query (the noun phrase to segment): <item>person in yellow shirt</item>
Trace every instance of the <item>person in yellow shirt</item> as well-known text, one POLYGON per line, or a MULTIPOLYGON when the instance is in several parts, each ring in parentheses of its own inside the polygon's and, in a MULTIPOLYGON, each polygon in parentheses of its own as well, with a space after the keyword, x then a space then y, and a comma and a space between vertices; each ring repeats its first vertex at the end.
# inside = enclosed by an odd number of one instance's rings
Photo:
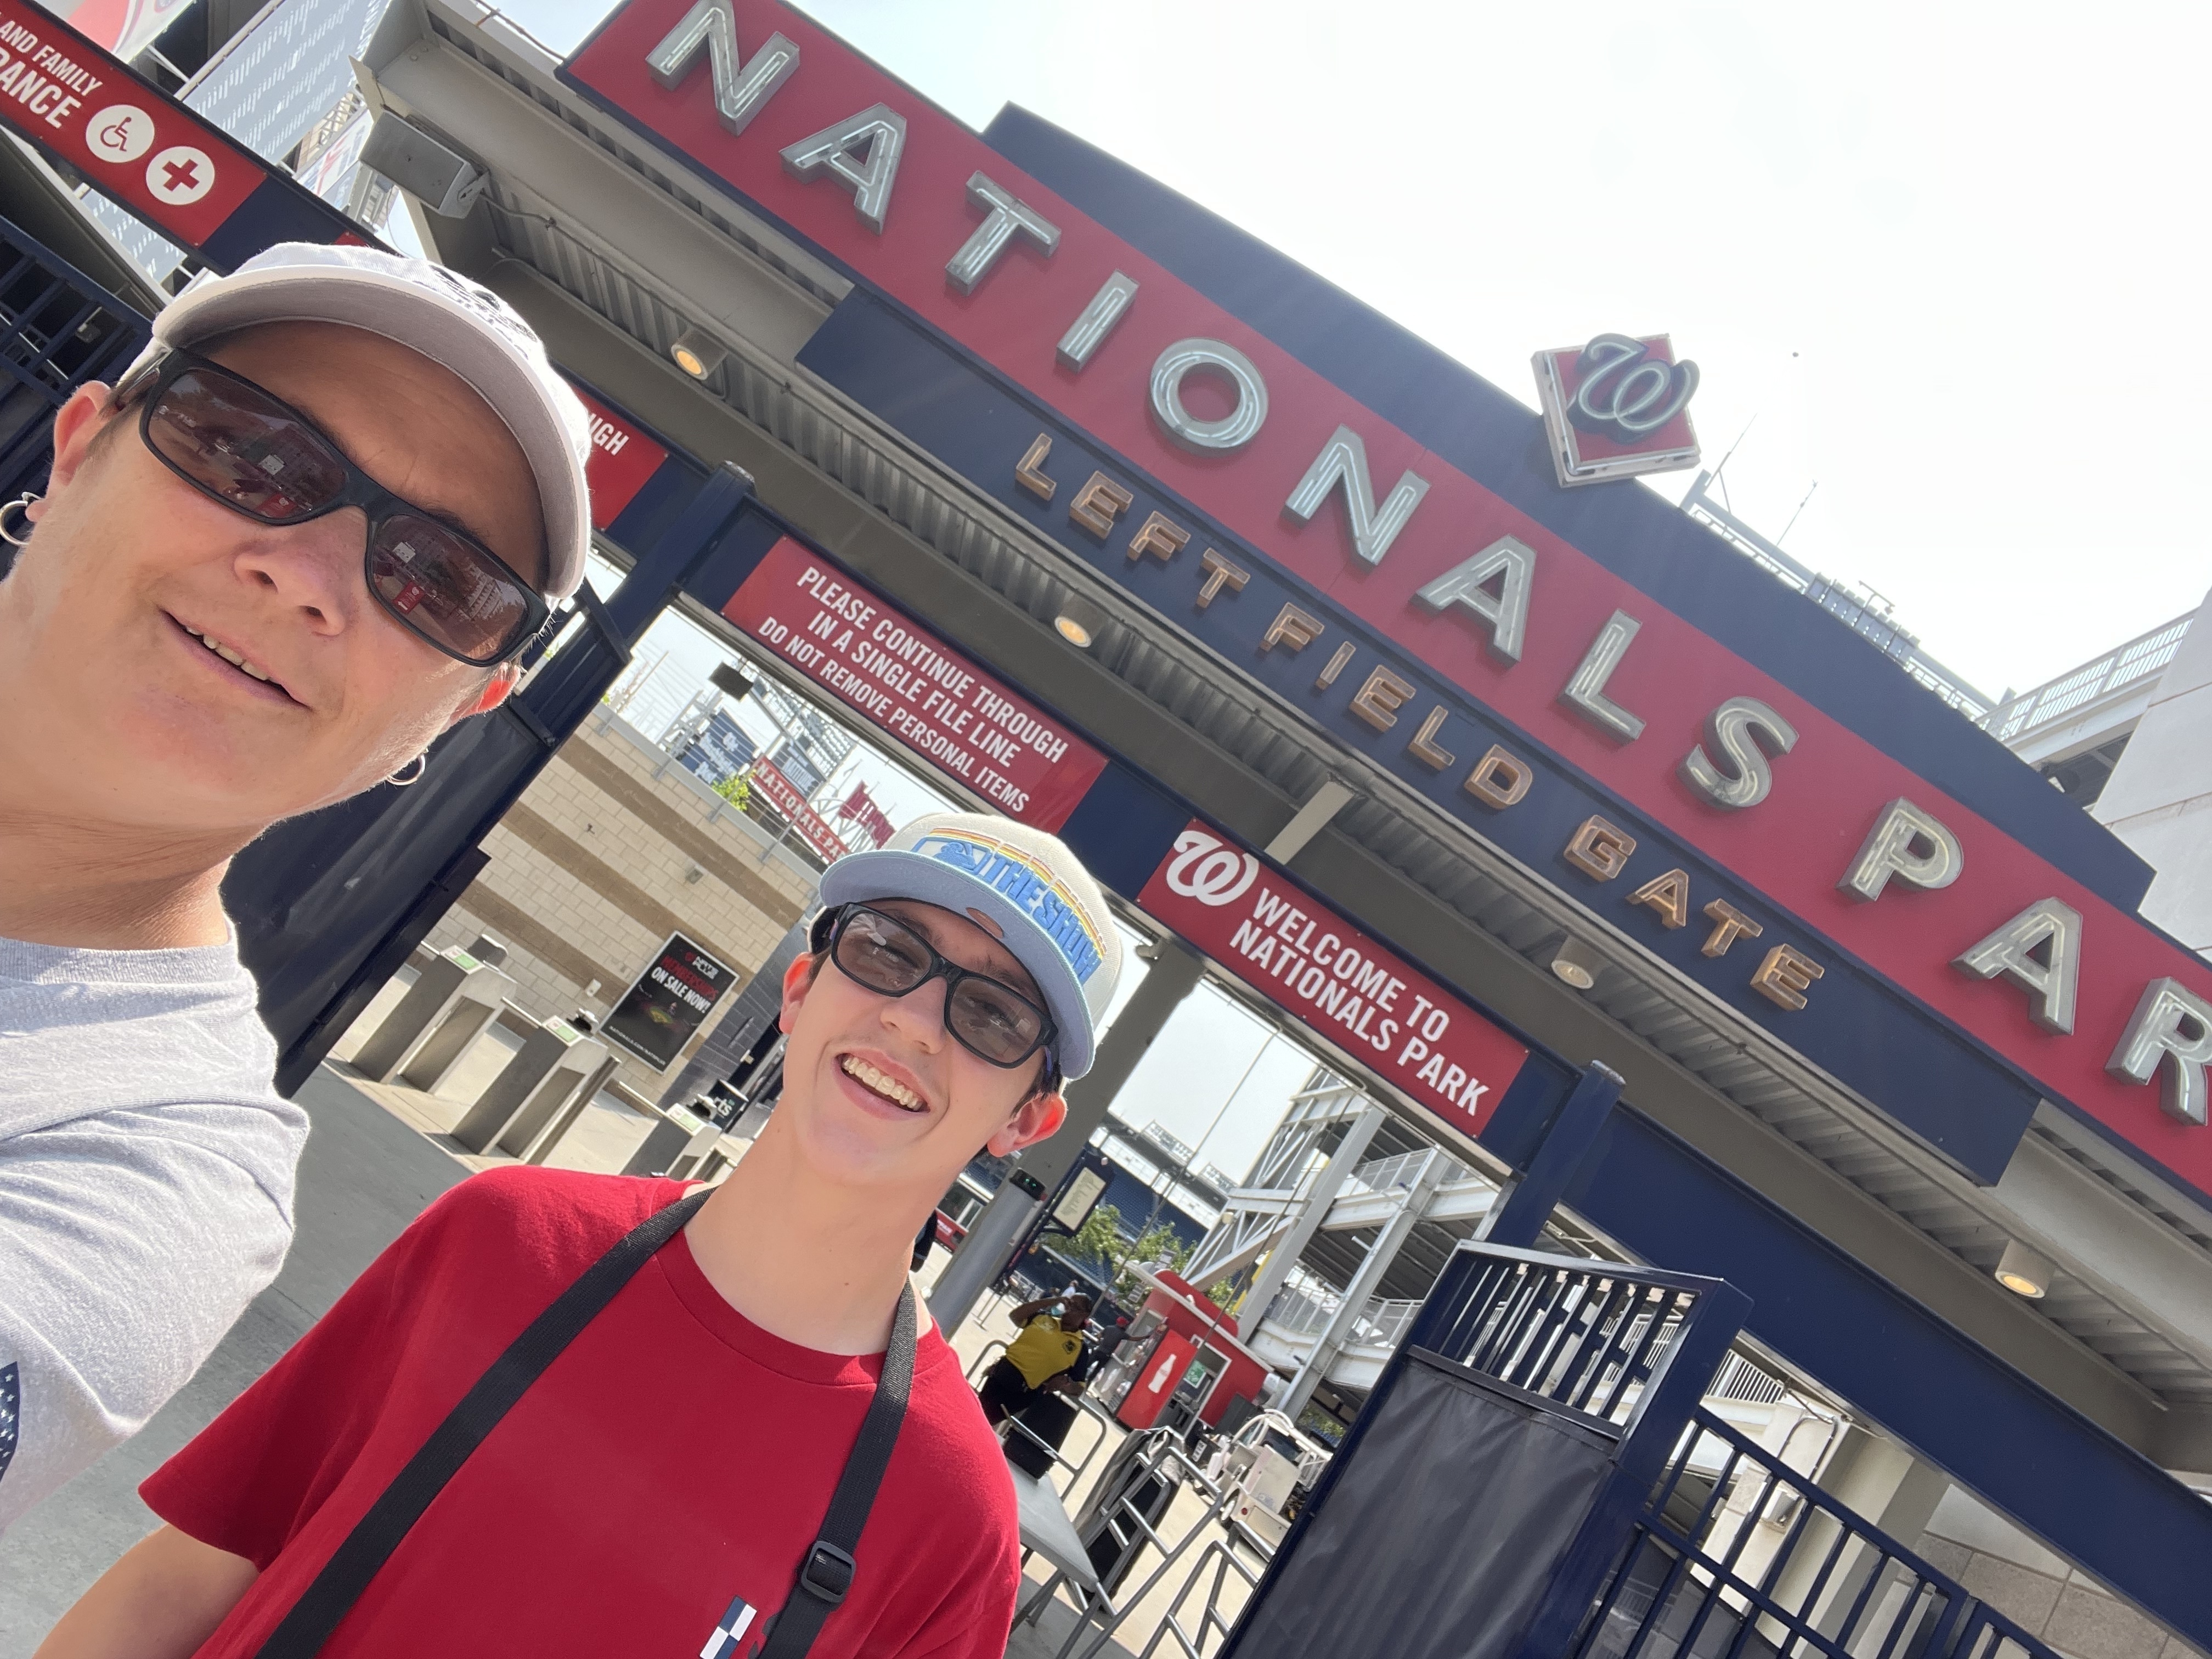
POLYGON ((1080 1384, 1074 1372, 1085 1348, 1082 1332, 1088 1323, 1092 1304, 1089 1297, 1077 1292, 1065 1297, 1048 1297, 1021 1304, 1012 1311, 1011 1320, 1022 1328, 1003 1355, 986 1373, 977 1392, 988 1420, 995 1425, 1018 1413, 1049 1387, 1069 1392, 1080 1384))

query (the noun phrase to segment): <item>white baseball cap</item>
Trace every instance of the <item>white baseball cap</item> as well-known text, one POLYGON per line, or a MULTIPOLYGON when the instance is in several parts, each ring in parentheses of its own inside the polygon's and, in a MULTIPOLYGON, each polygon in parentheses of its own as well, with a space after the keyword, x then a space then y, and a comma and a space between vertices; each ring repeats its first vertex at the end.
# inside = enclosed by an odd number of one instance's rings
POLYGON ((287 243, 269 247, 226 276, 198 280, 159 313, 143 361, 163 348, 186 349, 240 328, 278 321, 322 321, 362 328, 412 349, 451 370, 473 388, 501 418, 520 447, 537 484, 549 550, 544 596, 556 600, 573 593, 581 581, 591 526, 586 465, 591 441, 587 417, 574 392, 550 364, 539 336, 520 315, 493 292, 438 264, 362 246, 287 243))
POLYGON ((1057 836, 1006 819, 962 812, 922 816, 900 829, 882 848, 848 854, 830 866, 820 884, 825 915, 845 905, 887 898, 907 898, 986 918, 1040 989, 1057 1032, 1051 1052, 1065 1078, 1084 1076, 1093 1061, 1097 1029, 1111 1002, 1122 964, 1122 945, 1100 888, 1074 854, 1057 836))

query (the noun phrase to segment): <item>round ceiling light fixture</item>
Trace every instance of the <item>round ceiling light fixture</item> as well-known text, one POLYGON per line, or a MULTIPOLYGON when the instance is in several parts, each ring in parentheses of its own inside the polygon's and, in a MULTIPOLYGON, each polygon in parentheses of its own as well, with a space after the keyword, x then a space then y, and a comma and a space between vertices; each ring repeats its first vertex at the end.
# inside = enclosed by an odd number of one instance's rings
POLYGON ((2030 1299, 2042 1299, 2049 1290, 2053 1264, 2046 1256, 2015 1239, 2008 1243, 1993 1275, 1999 1284, 2016 1294, 2030 1299))
POLYGON ((704 380, 723 364, 727 356, 726 349, 701 330, 696 326, 685 328, 671 345, 670 355, 679 368, 694 379, 704 380))
POLYGON ((1054 627, 1061 638, 1079 648, 1089 649, 1103 632, 1108 619, 1105 612, 1100 606, 1072 592, 1064 598, 1054 617, 1054 627))
POLYGON ((1570 934, 1560 944, 1549 963, 1552 973, 1560 981, 1579 991, 1588 991, 1593 988, 1598 973, 1604 965, 1604 960, 1592 945, 1570 934))

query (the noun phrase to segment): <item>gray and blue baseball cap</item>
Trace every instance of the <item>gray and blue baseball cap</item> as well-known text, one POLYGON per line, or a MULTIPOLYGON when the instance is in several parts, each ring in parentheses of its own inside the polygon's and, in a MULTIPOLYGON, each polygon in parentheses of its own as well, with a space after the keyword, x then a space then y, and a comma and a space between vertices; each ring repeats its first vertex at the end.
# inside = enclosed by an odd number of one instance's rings
POLYGON ((1039 988, 1057 1031, 1053 1056, 1066 1079, 1080 1078, 1092 1065, 1097 1030, 1110 1004, 1123 963, 1121 940, 1097 884, 1059 838, 1010 820, 974 814, 943 813, 924 816, 901 828, 882 848, 848 854, 828 867, 819 890, 825 909, 889 898, 907 898, 986 920, 1039 988))

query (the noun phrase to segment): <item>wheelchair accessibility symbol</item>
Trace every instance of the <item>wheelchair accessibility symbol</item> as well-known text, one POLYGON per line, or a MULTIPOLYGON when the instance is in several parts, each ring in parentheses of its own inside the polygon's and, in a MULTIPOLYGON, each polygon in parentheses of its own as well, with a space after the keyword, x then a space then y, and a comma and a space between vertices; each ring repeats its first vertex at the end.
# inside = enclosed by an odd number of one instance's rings
POLYGON ((85 129, 87 144, 94 158, 117 165, 136 161, 149 149, 156 135, 154 119, 146 111, 124 103, 103 108, 90 118, 85 129))

